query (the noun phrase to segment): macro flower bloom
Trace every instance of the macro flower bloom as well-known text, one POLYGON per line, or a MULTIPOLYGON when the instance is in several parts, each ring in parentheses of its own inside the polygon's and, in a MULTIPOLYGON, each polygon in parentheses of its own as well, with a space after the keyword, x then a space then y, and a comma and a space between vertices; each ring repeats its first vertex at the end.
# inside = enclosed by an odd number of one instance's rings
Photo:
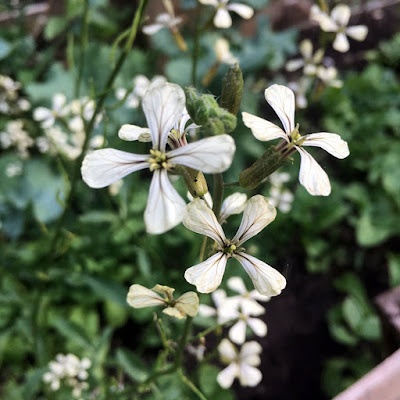
POLYGON ((228 4, 230 0, 199 0, 199 2, 205 5, 210 5, 216 8, 216 13, 213 20, 214 24, 217 28, 229 28, 232 24, 232 20, 230 15, 228 11, 232 11, 236 13, 241 17, 245 19, 249 19, 254 15, 254 10, 250 7, 246 5, 238 3, 234 3, 228 4))
POLYGON ((144 216, 147 232, 155 234, 164 233, 181 222, 185 209, 186 203, 173 187, 168 178, 168 172, 180 165, 207 173, 222 173, 230 167, 235 150, 234 140, 228 135, 220 135, 203 139, 166 152, 166 147, 169 136, 176 122, 182 115, 185 105, 185 92, 176 84, 156 82, 149 89, 144 96, 142 104, 149 128, 142 128, 131 125, 121 137, 132 140, 141 134, 149 131, 153 147, 149 154, 143 155, 134 154, 109 148, 97 150, 85 157, 81 170, 83 179, 91 188, 100 188, 105 187, 133 172, 148 168, 153 173, 146 210, 144 216))
POLYGON ((303 59, 297 59, 291 60, 286 63, 286 71, 295 71, 302 68, 305 75, 311 76, 316 74, 317 70, 317 65, 321 63, 324 55, 324 51, 322 49, 318 49, 313 55, 313 47, 312 42, 308 39, 306 39, 301 42, 299 48, 303 59))
POLYGON ((343 53, 348 51, 350 47, 347 37, 348 36, 358 41, 364 41, 368 33, 368 28, 364 25, 359 25, 348 27, 349 20, 351 15, 351 10, 349 6, 344 4, 339 4, 332 9, 330 16, 324 12, 316 5, 312 6, 310 15, 312 19, 318 22, 322 30, 326 32, 332 32, 337 33, 333 44, 333 48, 338 51, 343 53))
POLYGON ((175 301, 173 297, 174 288, 157 284, 151 290, 139 284, 133 284, 130 288, 127 297, 127 301, 129 305, 135 308, 141 308, 155 306, 161 306, 165 307, 163 311, 166 314, 181 319, 186 317, 186 315, 193 317, 197 314, 199 305, 199 298, 195 292, 186 292, 175 301), (158 293, 162 295, 161 297, 158 293))
POLYGON ((239 378, 240 385, 253 387, 259 384, 262 379, 262 373, 255 367, 260 365, 261 362, 260 355, 262 348, 260 344, 254 341, 246 342, 241 348, 239 353, 235 346, 227 339, 223 339, 218 347, 218 348, 222 362, 229 365, 217 375, 217 380, 221 387, 228 388, 232 385, 235 378, 239 378))
POLYGON ((342 159, 349 155, 349 151, 347 143, 338 134, 323 132, 309 134, 301 136, 299 132, 299 125, 294 123, 295 97, 293 91, 285 86, 275 84, 265 90, 265 97, 267 101, 277 114, 284 127, 284 130, 272 123, 249 113, 243 112, 242 117, 245 125, 250 128, 254 136, 259 140, 264 141, 268 141, 279 138, 284 139, 276 146, 276 150, 286 157, 297 151, 301 154, 301 163, 299 175, 299 181, 311 195, 317 195, 328 196, 331 191, 331 186, 327 174, 315 160, 302 146, 309 146, 320 147, 337 158, 342 159))
POLYGON ((249 239, 257 234, 266 226, 276 218, 276 209, 268 204, 267 200, 261 195, 255 195, 247 202, 239 229, 232 240, 226 239, 224 232, 214 213, 202 199, 196 199, 188 205, 182 222, 189 229, 197 233, 208 236, 216 242, 216 253, 205 261, 187 269, 184 276, 187 281, 195 286, 200 293, 209 293, 214 291, 221 283, 228 258, 236 258, 241 264, 249 275, 256 289, 262 294, 269 296, 277 296, 286 285, 286 280, 279 272, 267 264, 248 254, 240 246, 249 239))

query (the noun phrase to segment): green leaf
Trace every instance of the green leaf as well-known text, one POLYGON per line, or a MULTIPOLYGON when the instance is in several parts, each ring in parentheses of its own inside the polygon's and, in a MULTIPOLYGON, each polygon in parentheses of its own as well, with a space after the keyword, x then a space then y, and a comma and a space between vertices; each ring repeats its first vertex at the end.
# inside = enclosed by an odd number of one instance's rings
POLYGON ((8 42, 0 37, 0 60, 4 59, 8 55, 11 50, 12 47, 11 46, 8 42))
POLYGON ((91 342, 84 331, 77 325, 73 323, 62 317, 55 317, 50 323, 61 335, 71 340, 83 348, 91 348, 92 346, 91 342))
POLYGON ((388 265, 389 273, 389 278, 390 286, 393 287, 400 285, 400 255, 396 254, 389 254, 389 267, 388 265))
POLYGON ((211 365, 203 364, 199 370, 198 375, 199 373, 199 385, 200 389, 206 397, 210 397, 216 390, 219 386, 217 382, 216 378, 220 371, 217 367, 211 365))
POLYGON ((64 17, 53 17, 49 18, 46 24, 44 31, 44 35, 46 39, 50 41, 51 40, 61 33, 67 28, 69 21, 64 17))
POLYGON ((122 306, 127 307, 126 298, 127 293, 128 289, 121 285, 113 281, 86 275, 82 275, 82 281, 88 284, 95 293, 101 298, 105 300, 109 300, 114 302, 122 306))
POLYGON ((344 318, 353 331, 357 333, 359 327, 362 322, 364 315, 364 310, 363 308, 356 299, 351 297, 348 297, 343 301, 342 306, 343 314, 344 318))
POLYGON ((117 350, 116 357, 119 364, 123 369, 125 373, 127 373, 133 381, 138 382, 142 382, 146 379, 148 375, 147 368, 143 361, 134 353, 126 349, 121 348, 117 350))
POLYGON ((376 315, 370 315, 363 320, 360 325, 359 332, 360 336, 368 340, 375 341, 381 339, 382 336, 380 320, 379 319, 376 315))

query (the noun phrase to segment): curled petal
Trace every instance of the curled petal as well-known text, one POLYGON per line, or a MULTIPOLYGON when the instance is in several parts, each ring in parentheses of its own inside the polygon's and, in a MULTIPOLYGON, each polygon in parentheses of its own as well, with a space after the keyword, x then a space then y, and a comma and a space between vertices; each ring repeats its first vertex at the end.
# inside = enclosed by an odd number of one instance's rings
POLYGON ((95 151, 84 158, 81 169, 82 177, 85 182, 92 188, 102 188, 107 186, 133 172, 150 167, 147 161, 150 156, 144 155, 138 155, 113 149, 101 149, 95 151))
POLYGON ((130 288, 127 297, 127 301, 129 305, 135 308, 140 308, 152 306, 156 306, 165 305, 165 301, 158 294, 147 288, 141 285, 137 284, 130 285, 130 288))
POLYGON ((265 227, 275 219, 276 215, 276 210, 273 206, 269 204, 267 199, 261 195, 257 195, 249 199, 245 208, 240 226, 235 236, 232 240, 237 246, 239 246, 252 237, 256 235, 265 227))
POLYGON ((368 33, 368 29, 366 26, 362 25, 358 25, 356 26, 348 27, 346 30, 346 34, 353 39, 359 41, 364 41, 368 33))
POLYGON ((244 19, 248 19, 252 18, 254 14, 254 10, 250 7, 244 4, 232 3, 227 6, 227 9, 236 13, 241 17, 244 19))
POLYGON ((319 147, 323 149, 335 157, 341 159, 346 158, 350 154, 347 142, 342 139, 338 134, 323 132, 305 135, 306 140, 302 144, 302 146, 312 146, 319 147))
POLYGON ((182 165, 207 173, 220 173, 226 171, 231 165, 236 147, 233 138, 228 135, 220 135, 200 140, 178 148, 168 152, 168 157, 171 162, 175 164, 182 165))
POLYGON ((187 292, 185 293, 179 297, 175 305, 176 308, 181 311, 184 315, 188 315, 192 317, 196 316, 198 312, 199 306, 199 299, 198 295, 194 292, 187 292))
POLYGON ((187 282, 196 286, 197 290, 202 293, 209 293, 215 291, 221 283, 225 269, 226 264, 227 260, 227 256, 221 252, 219 252, 214 255, 205 261, 201 263, 187 269, 184 276, 187 282))
POLYGON ((295 96, 292 90, 285 86, 281 85, 274 84, 265 90, 265 97, 267 101, 277 114, 283 125, 286 133, 289 135, 294 129, 295 96))
POLYGON ((221 208, 220 217, 220 221, 225 221, 230 215, 239 214, 244 210, 247 200, 247 196, 243 193, 234 193, 226 198, 223 203, 221 208))
POLYGON ((243 386, 247 386, 252 387, 256 386, 260 383, 262 379, 262 375, 260 371, 256 368, 247 364, 242 362, 239 367, 239 380, 241 385, 243 386))
POLYGON ((218 28, 229 28, 232 24, 232 20, 230 16, 228 11, 224 8, 218 8, 213 21, 214 21, 214 25, 218 28))
POLYGON ((263 320, 256 318, 248 318, 247 321, 248 326, 250 327, 255 334, 256 335, 260 337, 263 337, 267 335, 267 326, 263 320))
POLYGON ((187 205, 185 214, 182 221, 185 227, 197 233, 205 235, 213 239, 222 248, 226 240, 224 233, 221 226, 217 220, 213 211, 208 206, 204 200, 197 198, 187 205))
POLYGON ((246 112, 242 112, 242 118, 245 125, 250 128, 253 134, 258 140, 265 141, 273 140, 278 138, 282 138, 287 140, 287 136, 281 128, 274 124, 266 120, 253 115, 246 112))
POLYGON ((167 171, 163 169, 154 171, 150 187, 147 206, 144 215, 146 228, 148 233, 157 234, 163 233, 171 229, 180 223, 186 207, 186 203, 176 191, 168 179, 167 171))
POLYGON ((229 388, 233 383, 234 379, 238 376, 239 376, 239 367, 237 363, 236 362, 232 362, 231 364, 220 372, 217 377, 217 381, 221 387, 225 388, 229 388))
POLYGON ((241 319, 232 326, 229 331, 228 335, 230 340, 236 344, 242 344, 245 342, 246 338, 246 323, 245 321, 241 319))
POLYGON ((329 179, 327 174, 309 153, 305 150, 301 148, 297 148, 301 156, 301 162, 299 176, 299 181, 306 189, 311 195, 315 195, 328 196, 331 191, 331 187, 329 179))
POLYGON ((151 289, 152 290, 161 294, 171 300, 173 299, 173 293, 175 290, 175 289, 170 287, 158 284, 151 289))
POLYGON ((343 33, 338 33, 333 43, 333 48, 338 51, 344 53, 348 51, 350 47, 348 40, 345 34, 343 33))
POLYGON ((344 4, 339 4, 333 8, 331 14, 331 18, 341 26, 347 26, 348 23, 351 15, 351 11, 350 7, 344 4))
POLYGON ((268 296, 274 296, 279 295, 286 285, 286 278, 275 269, 254 257, 244 253, 237 253, 234 257, 240 262, 250 277, 256 289, 262 294, 268 296))
POLYGON ((119 138, 126 141, 135 141, 137 140, 143 142, 149 142, 151 141, 151 137, 149 128, 144 128, 136 126, 137 125, 124 124, 120 129, 118 133, 119 138))

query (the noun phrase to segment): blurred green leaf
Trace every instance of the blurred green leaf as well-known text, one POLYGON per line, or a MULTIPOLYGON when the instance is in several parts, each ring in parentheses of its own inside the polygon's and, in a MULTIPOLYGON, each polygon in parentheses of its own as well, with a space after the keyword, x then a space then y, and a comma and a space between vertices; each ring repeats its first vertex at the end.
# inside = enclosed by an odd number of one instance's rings
POLYGON ((128 374, 133 381, 138 382, 142 382, 146 379, 148 375, 147 368, 143 361, 136 354, 131 351, 127 349, 119 348, 116 353, 116 357, 119 364, 123 369, 124 372, 128 374))
POLYGON ((389 273, 389 278, 390 286, 393 287, 400 285, 400 255, 396 254, 389 254, 389 267, 388 265, 389 273))

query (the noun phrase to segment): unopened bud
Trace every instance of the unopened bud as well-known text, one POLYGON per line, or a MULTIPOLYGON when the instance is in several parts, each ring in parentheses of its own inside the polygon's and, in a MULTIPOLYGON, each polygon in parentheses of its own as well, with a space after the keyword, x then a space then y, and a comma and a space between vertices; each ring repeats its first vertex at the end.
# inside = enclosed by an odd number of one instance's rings
POLYGON ((188 189, 190 193, 194 198, 204 196, 208 192, 208 188, 206 180, 202 172, 195 170, 191 168, 182 166, 178 166, 177 172, 182 176, 188 189))
POLYGON ((238 63, 234 66, 230 67, 223 80, 222 91, 220 103, 220 106, 228 111, 232 114, 236 116, 238 112, 241 101, 243 90, 243 75, 238 63))

